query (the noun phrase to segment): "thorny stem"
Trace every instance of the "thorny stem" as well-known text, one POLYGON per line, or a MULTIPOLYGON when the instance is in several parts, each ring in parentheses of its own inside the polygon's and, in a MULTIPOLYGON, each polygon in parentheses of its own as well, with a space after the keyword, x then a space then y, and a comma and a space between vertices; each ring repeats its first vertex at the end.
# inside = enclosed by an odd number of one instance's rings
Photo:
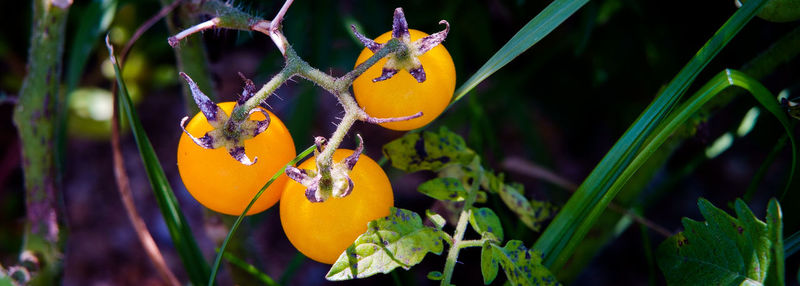
POLYGON ((481 181, 484 179, 482 174, 474 180, 464 204, 456 227, 456 231, 453 237, 453 242, 449 249, 447 258, 443 272, 443 278, 440 285, 449 286, 457 259, 461 248, 472 246, 476 242, 473 240, 462 240, 465 233, 468 220, 471 214, 471 210, 477 196, 481 181))

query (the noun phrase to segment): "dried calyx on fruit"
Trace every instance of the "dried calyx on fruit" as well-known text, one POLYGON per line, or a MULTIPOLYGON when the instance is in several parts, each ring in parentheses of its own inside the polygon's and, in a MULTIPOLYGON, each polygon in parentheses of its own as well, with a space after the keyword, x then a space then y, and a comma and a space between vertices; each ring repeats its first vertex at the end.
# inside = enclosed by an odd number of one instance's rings
MULTIPOLYGON (((311 202, 324 202, 332 196, 339 198, 345 197, 351 193, 354 186, 353 182, 349 175, 356 164, 363 150, 363 139, 357 133, 358 146, 351 155, 340 162, 334 162, 330 167, 330 173, 326 176, 324 172, 319 172, 315 170, 301 169, 291 166, 287 166, 286 173, 288 177, 296 181, 306 187, 305 196, 311 202)), ((315 152, 315 157, 319 157, 321 150, 323 150, 325 139, 322 137, 316 137, 315 140, 316 147, 315 152)))
MULTIPOLYGON (((382 73, 380 77, 373 79, 373 83, 389 79, 402 69, 408 71, 420 84, 426 80, 426 74, 424 68, 417 57, 422 55, 445 40, 450 28, 449 23, 443 19, 438 24, 445 24, 444 30, 425 37, 413 42, 411 42, 407 23, 402 8, 396 8, 394 12, 392 31, 392 38, 396 38, 400 41, 402 48, 397 51, 387 55, 387 61, 382 69, 382 73)), ((382 48, 385 44, 379 44, 372 40, 357 32, 355 26, 351 24, 351 29, 359 40, 371 51, 376 52, 382 48)))
MULTIPOLYGON (((247 116, 240 120, 231 117, 227 114, 204 94, 193 80, 185 73, 181 72, 180 74, 187 82, 189 86, 193 97, 198 107, 206 118, 208 122, 214 129, 206 133, 203 137, 197 138, 192 135, 185 129, 185 124, 189 117, 187 116, 182 119, 180 125, 184 133, 188 135, 197 145, 207 149, 214 149, 224 147, 231 156, 234 159, 245 165, 251 165, 257 162, 257 157, 251 160, 245 155, 244 141, 250 139, 263 132, 269 127, 270 121, 270 117, 268 113, 262 109, 257 107, 246 112, 247 116), (260 121, 249 120, 249 115, 260 111, 266 118, 260 121)), ((245 86, 243 91, 236 103, 233 114, 237 110, 243 108, 243 104, 255 94, 255 87, 252 81, 246 78, 240 72, 240 75, 245 82, 245 86)))

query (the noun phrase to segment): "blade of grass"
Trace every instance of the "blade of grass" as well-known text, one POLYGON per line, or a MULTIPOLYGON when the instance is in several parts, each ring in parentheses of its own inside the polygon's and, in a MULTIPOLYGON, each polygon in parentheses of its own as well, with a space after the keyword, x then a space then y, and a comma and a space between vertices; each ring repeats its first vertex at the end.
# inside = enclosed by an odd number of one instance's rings
POLYGON ((555 0, 524 26, 473 75, 463 84, 456 90, 455 95, 449 106, 451 106, 465 95, 481 82, 546 36, 584 5, 590 0, 555 0))
POLYGON ((152 146, 140 122, 129 96, 114 54, 113 48, 106 37, 106 45, 109 53, 109 57, 114 67, 115 71, 118 89, 118 95, 117 100, 120 111, 128 121, 146 170, 147 175, 168 229, 176 249, 192 283, 196 285, 201 285, 207 281, 209 270, 208 266, 195 240, 189 225, 185 218, 152 146))
POLYGON ((114 18, 118 0, 93 0, 80 10, 80 17, 76 32, 72 39, 68 59, 65 77, 65 84, 67 87, 67 93, 75 89, 79 82, 89 56, 93 50, 97 41, 101 36, 109 27, 114 18))
POLYGON ((792 235, 784 240, 785 259, 787 259, 796 253, 800 250, 800 231, 799 231, 797 232, 796 232, 792 235))
POLYGON ((246 214, 255 202, 262 194, 279 176, 283 174, 287 165, 293 165, 313 152, 315 145, 312 145, 307 148, 272 176, 268 182, 259 190, 242 213, 238 217, 232 226, 228 234, 220 247, 212 268, 212 272, 206 284, 210 286, 214 284, 216 275, 218 271, 221 261, 221 259, 225 252, 225 250, 231 238, 236 231, 243 220, 246 214))
POLYGON ((296 253, 286 268, 286 269, 279 279, 279 285, 289 285, 289 281, 293 278, 295 273, 306 259, 306 258, 301 252, 296 252, 296 253))
POLYGON ((742 197, 744 201, 749 203, 756 191, 759 184, 766 174, 769 168, 781 152, 785 146, 790 135, 784 135, 779 139, 758 169, 751 180, 745 193, 742 197))
POLYGON ((564 265, 577 244, 586 234, 589 229, 616 194, 611 188, 648 138, 674 107, 680 98, 699 73, 716 55, 758 12, 766 2, 765 0, 752 0, 747 2, 732 15, 728 20, 685 66, 629 128, 594 169, 532 247, 543 252, 543 264, 548 267, 555 273, 564 265))
MULTIPOLYGON (((258 270, 258 268, 253 265, 248 263, 245 261, 240 259, 232 254, 228 253, 224 253, 223 258, 232 264, 238 267, 246 272, 250 274, 264 284, 270 286, 278 286, 279 284, 274 281, 270 276, 258 270)), ((219 252, 219 249, 216 250, 219 252)))
POLYGON ((67 135, 68 107, 71 92, 76 88, 82 75, 89 56, 94 49, 95 44, 102 34, 107 30, 115 15, 118 0, 93 0, 83 8, 79 10, 80 17, 79 23, 75 34, 72 38, 66 67, 64 84, 67 86, 64 92, 60 93, 61 101, 57 108, 58 125, 56 129, 56 138, 55 161, 59 170, 63 171, 65 161, 66 139, 67 135))

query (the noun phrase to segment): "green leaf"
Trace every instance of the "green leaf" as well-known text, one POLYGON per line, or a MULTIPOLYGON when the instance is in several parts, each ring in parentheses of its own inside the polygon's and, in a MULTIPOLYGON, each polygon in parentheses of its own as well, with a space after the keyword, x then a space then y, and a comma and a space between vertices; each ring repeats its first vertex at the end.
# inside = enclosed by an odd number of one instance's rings
POLYGON ((555 0, 524 26, 473 75, 463 84, 456 90, 451 106, 465 95, 481 82, 546 36, 589 1, 587 0, 555 0))
POLYGON ((434 132, 426 131, 421 134, 416 132, 411 132, 383 146, 383 151, 384 155, 389 158, 395 168, 408 172, 413 172, 423 170, 437 171, 450 164, 460 164, 465 165, 469 164, 475 155, 473 151, 467 148, 465 143, 462 137, 442 127, 438 133, 434 132))
POLYGON ((120 120, 128 120, 149 180, 166 225, 178 253, 192 283, 196 285, 204 285, 209 277, 209 267, 195 240, 189 225, 183 214, 154 150, 143 128, 129 96, 114 54, 113 48, 106 37, 106 43, 111 61, 114 67, 118 88, 118 94, 117 99, 121 115, 120 120))
POLYGON ((500 187, 498 193, 501 199, 520 219, 526 226, 535 231, 539 231, 544 221, 548 219, 556 213, 556 208, 547 201, 529 200, 523 195, 524 187, 520 184, 505 184, 501 189, 500 187))
POLYGON ((445 226, 446 222, 446 220, 440 215, 428 209, 427 211, 426 209, 426 216, 434 225, 437 229, 441 229, 445 226))
POLYGON ((758 220, 741 199, 736 201, 735 208, 737 218, 732 217, 706 200, 700 198, 698 206, 706 222, 698 222, 684 217, 683 223, 685 230, 669 238, 658 247, 658 263, 669 285, 739 285, 745 283, 763 284, 767 277, 767 272, 771 264, 783 264, 782 257, 776 257, 771 250, 777 246, 770 230, 774 232, 774 228, 781 228, 780 216, 774 213, 778 209, 776 200, 770 201, 771 215, 769 225, 758 220))
POLYGON ((278 286, 279 284, 274 281, 270 276, 266 274, 261 271, 255 266, 237 257, 230 253, 224 253, 223 257, 229 262, 243 270, 254 277, 259 281, 265 285, 272 286, 278 286))
MULTIPOLYGON (((553 274, 546 267, 542 265, 542 256, 540 252, 532 249, 528 249, 523 245, 522 241, 516 240, 512 240, 507 242, 506 246, 501 248, 497 245, 492 243, 488 243, 491 253, 491 258, 488 257, 487 251, 482 251, 482 272, 484 275, 484 283, 487 284, 493 280, 496 275, 498 262, 503 269, 509 282, 514 285, 560 285, 553 274), (483 264, 492 264, 485 266, 483 264), (490 279, 487 279, 487 273, 490 279)), ((487 243, 484 243, 484 249, 487 249, 487 243)))
POLYGON ((437 281, 439 281, 443 279, 443 275, 441 272, 437 271, 432 271, 427 274, 427 278, 430 280, 437 281))
POLYGON ((326 276, 327 280, 336 281, 367 277, 380 273, 388 273, 399 266, 407 269, 420 262, 429 251, 438 255, 442 253, 444 246, 444 241, 451 243, 449 236, 442 231, 431 227, 424 226, 419 215, 411 211, 397 208, 392 208, 390 216, 369 222, 367 232, 358 237, 354 243, 343 253, 333 265, 326 276))
POLYGON ((499 219, 495 213, 491 209, 483 207, 484 208, 473 208, 470 214, 469 221, 470 224, 475 231, 484 236, 485 233, 491 233, 498 241, 503 241, 504 237, 503 229, 499 219))
POLYGON ((581 242, 592 226, 621 188, 625 181, 618 181, 623 171, 640 152, 642 147, 665 119, 700 72, 755 15, 765 4, 766 0, 750 0, 734 13, 667 85, 614 145, 590 174, 532 247, 541 250, 544 254, 544 264, 552 269, 559 269, 565 264, 577 245, 581 242), (620 187, 612 189, 613 184, 621 184, 620 187))
POLYGON ((74 90, 77 86, 82 75, 87 61, 90 54, 93 50, 99 38, 109 27, 114 18, 118 0, 92 0, 77 12, 80 14, 78 26, 75 34, 72 38, 65 77, 65 83, 67 87, 67 92, 74 90))
POLYGON ((770 241, 772 243, 773 257, 767 276, 769 286, 770 285, 785 285, 784 247, 783 242, 783 235, 782 212, 779 204, 777 200, 773 198, 769 201, 767 211, 766 221, 767 225, 767 234, 770 241))
POLYGON ((460 179, 448 177, 444 177, 442 178, 436 178, 428 181, 418 186, 418 191, 428 196, 438 200, 447 201, 462 201, 467 197, 467 192, 460 179))
POLYGON ((496 277, 499 269, 498 263, 494 256, 493 251, 493 244, 490 240, 485 240, 483 244, 481 251, 481 271, 483 279, 485 285, 492 283, 496 277))

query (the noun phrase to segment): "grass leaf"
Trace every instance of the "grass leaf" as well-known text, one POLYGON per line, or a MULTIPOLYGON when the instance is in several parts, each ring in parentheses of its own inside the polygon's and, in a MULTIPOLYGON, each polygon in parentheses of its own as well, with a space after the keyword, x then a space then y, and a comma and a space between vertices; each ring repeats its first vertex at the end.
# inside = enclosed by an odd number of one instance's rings
POLYGON ((564 265, 574 250, 609 203, 621 188, 611 189, 617 182, 625 169, 634 159, 646 141, 667 116, 700 72, 737 33, 753 18, 766 2, 765 0, 750 0, 735 12, 670 82, 621 137, 590 174, 536 242, 533 248, 540 250, 544 253, 544 265, 556 271, 564 265))
POLYGON ((192 283, 196 285, 202 285, 207 279, 209 275, 209 268, 195 240, 189 225, 181 210, 173 191, 170 186, 162 167, 146 134, 130 99, 111 45, 106 35, 106 43, 111 61, 114 66, 118 89, 118 98, 119 110, 123 115, 119 120, 128 120, 148 177, 159 207, 176 249, 192 283))
POLYGON ((248 273, 257 279, 265 285, 271 286, 275 286, 279 285, 268 275, 262 272, 256 267, 237 257, 230 253, 224 253, 224 259, 248 273))
POLYGON ((459 100, 481 82, 532 46, 546 36, 589 1, 587 0, 555 0, 523 27, 473 75, 455 91, 454 97, 450 104, 452 105, 459 100))

